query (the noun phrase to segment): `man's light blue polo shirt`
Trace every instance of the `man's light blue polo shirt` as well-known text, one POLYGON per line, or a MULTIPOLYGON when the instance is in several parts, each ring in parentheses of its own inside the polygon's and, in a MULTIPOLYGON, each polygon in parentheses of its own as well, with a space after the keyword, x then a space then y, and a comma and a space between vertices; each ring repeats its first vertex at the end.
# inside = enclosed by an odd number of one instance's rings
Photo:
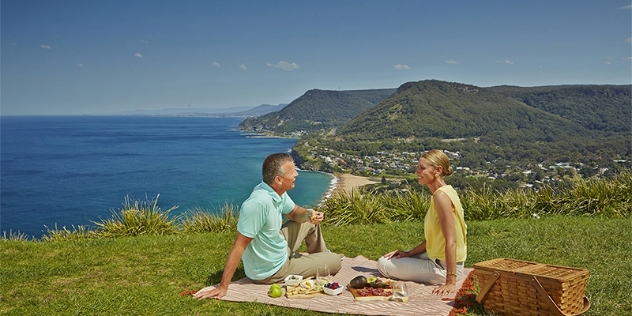
POLYGON ((261 280, 270 277, 280 269, 288 258, 287 247, 287 242, 280 232, 283 222, 283 215, 290 213, 294 209, 295 204, 285 191, 280 197, 268 184, 262 182, 254 188, 248 199, 243 202, 240 211, 237 228, 238 232, 245 236, 253 239, 246 248, 242 257, 245 273, 248 277, 254 280, 261 280))

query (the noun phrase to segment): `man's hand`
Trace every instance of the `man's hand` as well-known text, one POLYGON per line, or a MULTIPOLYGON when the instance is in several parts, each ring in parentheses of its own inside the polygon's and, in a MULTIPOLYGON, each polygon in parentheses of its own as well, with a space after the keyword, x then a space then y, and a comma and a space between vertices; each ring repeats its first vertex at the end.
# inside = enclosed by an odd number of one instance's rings
POLYGON ((315 225, 319 224, 323 221, 324 217, 324 213, 315 211, 312 210, 309 222, 315 225))
POLYGON ((227 293, 227 288, 224 288, 220 286, 217 287, 211 290, 203 290, 199 291, 193 295, 193 298, 200 299, 198 300, 210 298, 220 299, 224 297, 227 293))
POLYGON ((193 295, 194 298, 201 299, 211 298, 222 299, 227 293, 229 284, 236 269, 247 246, 253 239, 245 236, 238 232, 237 232, 235 241, 228 255, 228 257, 224 267, 224 271, 222 275, 222 279, 220 283, 216 288, 207 290, 206 288, 199 291, 193 295))
POLYGON ((290 220, 298 223, 302 223, 309 222, 315 225, 321 223, 324 218, 324 214, 322 212, 318 212, 312 209, 306 209, 297 205, 296 205, 294 209, 289 213, 285 216, 290 220))

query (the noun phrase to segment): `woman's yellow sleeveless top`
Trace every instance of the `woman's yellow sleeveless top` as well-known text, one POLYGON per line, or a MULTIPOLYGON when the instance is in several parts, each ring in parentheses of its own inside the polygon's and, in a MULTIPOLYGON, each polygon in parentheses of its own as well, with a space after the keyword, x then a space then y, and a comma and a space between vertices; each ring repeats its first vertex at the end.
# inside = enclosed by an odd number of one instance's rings
MULTIPOLYGON (((443 235, 437 211, 434 204, 434 200, 431 196, 430 207, 425 217, 424 228, 426 243, 426 251, 429 258, 434 259, 439 259, 445 261, 445 239, 443 235)), ((457 262, 465 262, 467 255, 466 231, 467 227, 464 221, 464 212, 459 198, 457 193, 451 185, 447 185, 437 189, 444 192, 451 200, 453 208, 453 213, 455 225, 457 249, 456 250, 456 258, 457 262)))

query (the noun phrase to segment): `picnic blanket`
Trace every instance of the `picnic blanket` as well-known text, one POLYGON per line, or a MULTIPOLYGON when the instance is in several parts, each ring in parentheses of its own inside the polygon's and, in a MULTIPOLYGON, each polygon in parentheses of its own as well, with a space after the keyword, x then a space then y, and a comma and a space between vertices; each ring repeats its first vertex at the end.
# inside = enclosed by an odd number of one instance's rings
MULTIPOLYGON (((452 309, 454 302, 449 300, 445 300, 440 296, 432 294, 432 290, 437 287, 413 282, 406 282, 409 293, 409 303, 386 301, 356 301, 348 290, 344 290, 340 295, 334 296, 324 295, 306 299, 290 299, 284 296, 277 298, 272 298, 267 295, 269 285, 254 284, 248 277, 231 283, 227 295, 221 299, 239 302, 256 302, 274 305, 330 313, 339 313, 373 315, 448 315, 452 309)), ((350 280, 359 275, 371 276, 370 275, 380 276, 376 266, 377 262, 361 256, 353 258, 344 258, 342 262, 342 269, 331 280, 346 285, 350 280)), ((457 284, 457 289, 461 287, 465 277, 461 277, 457 284)), ((463 272, 466 277, 472 269, 468 268, 463 272)), ((199 290, 204 291, 213 289, 215 285, 199 290)))

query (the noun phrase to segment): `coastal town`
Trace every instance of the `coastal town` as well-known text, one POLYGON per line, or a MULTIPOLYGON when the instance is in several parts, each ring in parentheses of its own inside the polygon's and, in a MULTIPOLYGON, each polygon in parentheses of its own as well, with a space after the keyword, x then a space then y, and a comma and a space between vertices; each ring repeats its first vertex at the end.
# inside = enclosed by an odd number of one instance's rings
MULTIPOLYGON (((458 151, 452 151, 444 150, 450 159, 454 170, 454 177, 473 177, 485 179, 492 181, 499 180, 507 180, 515 183, 520 187, 525 187, 529 188, 544 184, 555 184, 565 179, 580 177, 586 178, 594 176, 607 176, 622 168, 630 169, 630 161, 625 159, 614 160, 612 163, 616 168, 595 165, 589 166, 580 162, 563 162, 547 161, 523 165, 501 161, 486 161, 486 168, 465 166, 460 164, 462 153, 458 151)), ((329 148, 319 147, 313 147, 308 157, 302 157, 309 162, 302 167, 309 169, 337 173, 344 173, 373 178, 389 178, 392 184, 398 184, 398 180, 414 173, 419 158, 424 152, 412 152, 392 150, 388 151, 379 151, 375 155, 357 156, 339 152, 329 148)))

